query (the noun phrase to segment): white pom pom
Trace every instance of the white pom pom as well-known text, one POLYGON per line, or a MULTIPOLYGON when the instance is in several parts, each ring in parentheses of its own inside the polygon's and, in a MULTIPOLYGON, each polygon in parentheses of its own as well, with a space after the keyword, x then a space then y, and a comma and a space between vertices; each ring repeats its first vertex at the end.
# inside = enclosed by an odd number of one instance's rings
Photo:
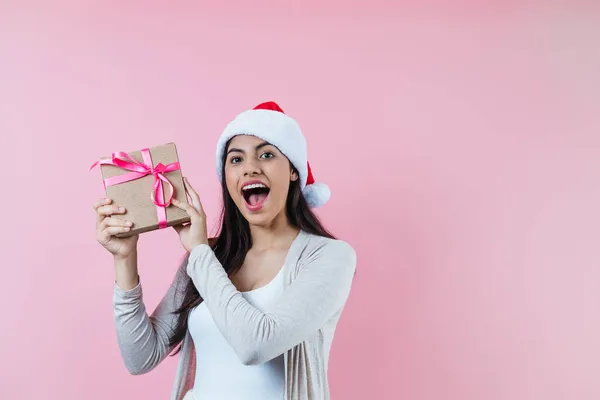
POLYGON ((326 184, 320 183, 314 183, 306 186, 303 190, 303 194, 307 202, 310 207, 319 207, 325 204, 329 199, 331 195, 330 189, 326 184))

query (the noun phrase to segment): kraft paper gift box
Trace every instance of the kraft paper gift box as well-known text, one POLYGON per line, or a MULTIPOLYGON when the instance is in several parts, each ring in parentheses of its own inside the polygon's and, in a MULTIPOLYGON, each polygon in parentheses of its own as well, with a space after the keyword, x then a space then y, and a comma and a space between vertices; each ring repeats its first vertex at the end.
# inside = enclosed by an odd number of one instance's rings
POLYGON ((111 204, 122 206, 127 210, 124 214, 116 214, 115 217, 133 221, 133 226, 129 232, 116 234, 117 237, 128 237, 133 235, 165 228, 190 221, 189 217, 186 212, 170 204, 171 197, 188 204, 176 147, 173 142, 162 145, 130 152, 114 152, 111 157, 103 158, 93 164, 90 170, 99 164, 107 197, 113 200, 111 204))

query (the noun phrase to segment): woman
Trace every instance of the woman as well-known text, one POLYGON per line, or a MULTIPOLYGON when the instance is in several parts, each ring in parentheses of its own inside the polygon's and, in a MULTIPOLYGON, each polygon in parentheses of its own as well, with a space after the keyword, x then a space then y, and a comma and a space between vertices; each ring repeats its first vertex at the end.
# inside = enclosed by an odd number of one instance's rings
POLYGON ((171 399, 261 399, 329 399, 327 374, 329 354, 335 329, 349 294, 355 271, 356 256, 352 246, 335 238, 325 230, 310 209, 324 204, 330 196, 326 185, 315 183, 306 156, 306 142, 296 122, 271 101, 239 114, 225 129, 218 141, 216 156, 217 172, 222 184, 224 206, 220 234, 215 238, 207 238, 206 218, 198 195, 187 179, 183 180, 192 203, 172 202, 190 215, 190 224, 174 227, 187 254, 168 291, 151 315, 147 314, 142 298, 142 290, 137 267, 137 236, 121 239, 112 235, 128 230, 132 223, 116 215, 126 213, 108 199, 97 202, 97 240, 114 256, 116 272, 114 291, 114 315, 119 346, 125 364, 132 374, 142 374, 150 371, 177 348, 180 356, 171 399))

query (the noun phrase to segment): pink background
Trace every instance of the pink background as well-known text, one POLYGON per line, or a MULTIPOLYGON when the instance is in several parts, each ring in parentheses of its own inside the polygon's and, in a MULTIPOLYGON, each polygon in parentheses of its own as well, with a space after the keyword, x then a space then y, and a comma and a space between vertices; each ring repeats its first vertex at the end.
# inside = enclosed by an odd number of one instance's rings
MULTIPOLYGON (((504 2, 483 7, 465 1, 456 6, 375 1, 320 3, 312 0, 293 7, 273 2, 230 2, 229 10, 212 2, 115 2, 38 4, 0 1, 0 131, 3 150, 2 325, 0 332, 0 399, 168 399, 177 361, 171 357, 149 375, 130 377, 121 361, 115 339, 111 301, 114 274, 110 256, 95 242, 92 203, 103 194, 99 170, 87 171, 92 162, 117 150, 127 151, 175 140, 184 170, 201 195, 212 225, 219 210, 218 184, 213 166, 214 145, 223 126, 238 112, 265 100, 275 100, 301 123, 307 137, 315 177, 332 187, 332 201, 318 212, 330 229, 356 247, 359 261, 357 279, 334 341, 329 374, 333 399, 487 400, 600 399, 600 11, 589 2, 565 7, 504 2)), ((147 233, 140 239, 140 267, 148 308, 153 308, 168 286, 182 251, 174 230, 147 233)))

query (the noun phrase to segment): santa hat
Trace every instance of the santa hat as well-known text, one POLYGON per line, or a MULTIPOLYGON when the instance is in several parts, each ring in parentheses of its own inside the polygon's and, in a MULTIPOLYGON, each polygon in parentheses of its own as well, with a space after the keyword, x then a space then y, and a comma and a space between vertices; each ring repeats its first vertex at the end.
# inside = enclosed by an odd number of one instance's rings
POLYGON ((260 104, 252 109, 244 111, 237 115, 235 119, 228 124, 220 136, 217 144, 216 155, 216 168, 219 179, 223 181, 222 170, 222 160, 227 142, 236 135, 250 135, 258 137, 275 146, 286 156, 297 170, 303 195, 310 207, 318 207, 324 205, 329 199, 331 194, 328 186, 322 183, 316 183, 307 159, 307 146, 305 138, 297 122, 286 114, 275 102, 266 102, 260 104))

